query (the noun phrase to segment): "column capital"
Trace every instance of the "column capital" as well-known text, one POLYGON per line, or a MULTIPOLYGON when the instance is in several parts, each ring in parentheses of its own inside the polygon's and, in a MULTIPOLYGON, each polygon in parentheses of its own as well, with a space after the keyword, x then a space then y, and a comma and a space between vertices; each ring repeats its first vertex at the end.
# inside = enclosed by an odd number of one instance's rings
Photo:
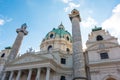
POLYGON ((27 69, 30 70, 32 70, 32 68, 27 69))
POLYGON ((23 35, 27 35, 28 33, 27 29, 26 31, 27 25, 26 23, 25 23, 21 25, 21 28, 18 28, 16 31, 17 33, 22 32, 25 34, 23 35))
POLYGON ((69 17, 72 22, 73 17, 74 18, 78 18, 81 23, 81 20, 80 15, 78 10, 74 9, 71 11, 71 14, 69 14, 69 17))
POLYGON ((50 67, 47 67, 47 70, 50 70, 50 67))

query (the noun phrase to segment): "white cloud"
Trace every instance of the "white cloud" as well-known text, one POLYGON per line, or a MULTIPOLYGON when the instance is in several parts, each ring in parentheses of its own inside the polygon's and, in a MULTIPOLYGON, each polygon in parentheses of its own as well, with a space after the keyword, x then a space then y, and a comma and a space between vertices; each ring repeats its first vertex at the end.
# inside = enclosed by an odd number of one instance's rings
POLYGON ((81 24, 83 27, 92 27, 98 24, 97 21, 95 21, 92 17, 88 17, 87 19, 82 21, 81 24))
POLYGON ((0 19, 0 26, 3 25, 4 25, 5 21, 6 20, 0 19))
POLYGON ((107 19, 102 23, 102 27, 105 29, 109 29, 112 33, 114 35, 118 37, 120 36, 120 4, 118 4, 112 11, 112 16, 107 19))
POLYGON ((80 7, 80 4, 76 4, 72 2, 69 2, 68 5, 68 7, 64 8, 65 12, 67 12, 75 8, 76 8, 80 7))
MULTIPOLYGON (((10 18, 7 17, 3 16, 2 16, 2 18, 1 18, 0 19, 0 26, 4 25, 5 23, 10 22, 14 19, 10 18)), ((1 16, 0 14, 0 18, 1 16)))
POLYGON ((67 3, 73 0, 62 0, 62 2, 67 3))

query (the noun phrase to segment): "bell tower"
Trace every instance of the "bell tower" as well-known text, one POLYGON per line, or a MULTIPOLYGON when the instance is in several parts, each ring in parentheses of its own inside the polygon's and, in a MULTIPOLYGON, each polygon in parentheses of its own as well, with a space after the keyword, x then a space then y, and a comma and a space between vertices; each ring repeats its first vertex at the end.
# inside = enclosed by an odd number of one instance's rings
POLYGON ((71 21, 72 25, 72 36, 73 44, 72 42, 73 54, 73 80, 86 80, 85 65, 83 53, 82 47, 82 43, 81 34, 79 21, 80 23, 81 21, 80 15, 78 10, 77 12, 76 8, 75 10, 74 8, 71 12, 71 14, 69 14, 69 17, 71 21))

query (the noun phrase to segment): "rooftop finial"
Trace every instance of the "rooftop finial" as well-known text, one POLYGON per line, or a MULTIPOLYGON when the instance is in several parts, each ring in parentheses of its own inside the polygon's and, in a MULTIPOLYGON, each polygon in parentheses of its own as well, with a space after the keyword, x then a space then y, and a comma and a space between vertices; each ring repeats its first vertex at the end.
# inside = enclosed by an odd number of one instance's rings
POLYGON ((60 29, 65 29, 61 21, 61 24, 57 27, 60 29))
POLYGON ((63 26, 62 22, 62 20, 60 25, 63 26))

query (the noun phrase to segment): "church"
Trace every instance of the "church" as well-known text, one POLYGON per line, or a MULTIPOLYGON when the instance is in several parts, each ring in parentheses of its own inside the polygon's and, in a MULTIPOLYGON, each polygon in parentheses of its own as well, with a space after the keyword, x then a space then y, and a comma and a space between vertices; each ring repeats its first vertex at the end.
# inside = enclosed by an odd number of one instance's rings
POLYGON ((118 38, 111 36, 111 34, 107 31, 103 29, 101 28, 103 27, 96 27, 92 29, 90 34, 88 35, 88 39, 86 42, 87 49, 83 50, 82 46, 82 42, 80 26, 81 19, 79 11, 75 9, 73 9, 69 15, 70 20, 72 25, 72 35, 67 31, 62 23, 56 28, 54 28, 49 32, 46 35, 43 39, 40 46, 40 51, 34 52, 36 51, 32 51, 32 49, 29 50, 25 53, 18 57, 18 53, 24 36, 28 34, 27 28, 27 24, 23 24, 20 29, 19 27, 16 31, 17 33, 18 34, 12 47, 7 47, 3 50, 0 51, 0 80, 120 80, 120 46, 118 42, 118 38))

